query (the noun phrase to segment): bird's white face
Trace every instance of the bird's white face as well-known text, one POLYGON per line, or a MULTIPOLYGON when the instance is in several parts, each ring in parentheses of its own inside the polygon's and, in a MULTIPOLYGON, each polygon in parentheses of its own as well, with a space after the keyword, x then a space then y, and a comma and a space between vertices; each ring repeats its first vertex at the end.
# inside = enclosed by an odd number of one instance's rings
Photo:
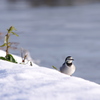
POLYGON ((69 59, 65 62, 70 63, 74 62, 73 61, 72 59, 69 59))

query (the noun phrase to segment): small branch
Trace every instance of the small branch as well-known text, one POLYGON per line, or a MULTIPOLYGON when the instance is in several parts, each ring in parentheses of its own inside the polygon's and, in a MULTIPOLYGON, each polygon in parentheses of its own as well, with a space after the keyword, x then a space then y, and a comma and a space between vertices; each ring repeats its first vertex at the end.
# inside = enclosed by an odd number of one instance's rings
POLYGON ((6 57, 9 53, 8 51, 9 49, 9 43, 8 42, 9 36, 8 32, 5 37, 6 37, 6 57))

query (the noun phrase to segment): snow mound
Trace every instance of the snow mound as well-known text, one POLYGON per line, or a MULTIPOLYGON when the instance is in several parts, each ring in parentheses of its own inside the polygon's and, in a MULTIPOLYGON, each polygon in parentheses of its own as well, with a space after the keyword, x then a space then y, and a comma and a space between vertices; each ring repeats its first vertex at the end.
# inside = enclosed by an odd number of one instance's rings
MULTIPOLYGON (((1 60, 0 61, 0 100, 100 100, 100 85, 93 82, 88 81, 83 79, 72 76, 68 76, 57 71, 56 70, 43 67, 39 66, 35 64, 33 66, 18 64, 13 63, 1 60)), ((2 53, 2 57, 4 55, 3 51, 1 51, 0 56, 2 53)), ((20 57, 15 56, 16 59, 18 60, 20 57)))

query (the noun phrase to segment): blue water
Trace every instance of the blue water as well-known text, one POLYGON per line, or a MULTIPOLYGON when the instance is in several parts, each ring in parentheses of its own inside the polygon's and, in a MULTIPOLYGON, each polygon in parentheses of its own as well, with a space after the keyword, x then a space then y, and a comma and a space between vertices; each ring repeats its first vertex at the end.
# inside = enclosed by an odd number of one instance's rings
MULTIPOLYGON (((18 47, 22 47, 28 50, 30 53, 33 59, 40 62, 39 65, 51 68, 52 64, 58 68, 61 66, 64 61, 65 58, 70 55, 75 59, 74 63, 77 69, 73 76, 76 76, 81 77, 85 79, 100 83, 100 79, 99 81, 100 75, 100 4, 95 4, 80 6, 57 7, 40 7, 32 8, 29 4, 22 1, 21 2, 11 3, 6 2, 6 0, 0 0, 0 32, 7 34, 6 33, 6 29, 8 28, 12 25, 17 29, 16 33, 19 34, 19 37, 12 36, 11 41, 18 42, 20 43, 18 47)), ((10 51, 16 54, 20 55, 20 50, 15 50, 17 51, 10 51)), ((2 44, 2 40, 0 43, 2 44)))

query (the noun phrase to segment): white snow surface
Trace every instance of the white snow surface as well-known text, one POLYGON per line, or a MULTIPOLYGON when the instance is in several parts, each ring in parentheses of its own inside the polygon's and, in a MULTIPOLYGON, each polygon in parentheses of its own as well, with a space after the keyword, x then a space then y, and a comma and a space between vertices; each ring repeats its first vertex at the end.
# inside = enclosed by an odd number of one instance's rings
MULTIPOLYGON (((33 66, 18 64, 13 63, 1 60, 0 61, 0 100, 100 100, 100 85, 93 82, 91 82, 87 80, 73 76, 70 76, 63 74, 56 70, 47 68, 46 67, 42 67, 35 64, 33 64, 33 66)), ((5 54, 5 52, 4 51, 0 51, 0 56, 4 56, 5 54)), ((13 56, 17 59, 16 60, 20 62, 21 60, 21 58, 17 56, 13 56)))

